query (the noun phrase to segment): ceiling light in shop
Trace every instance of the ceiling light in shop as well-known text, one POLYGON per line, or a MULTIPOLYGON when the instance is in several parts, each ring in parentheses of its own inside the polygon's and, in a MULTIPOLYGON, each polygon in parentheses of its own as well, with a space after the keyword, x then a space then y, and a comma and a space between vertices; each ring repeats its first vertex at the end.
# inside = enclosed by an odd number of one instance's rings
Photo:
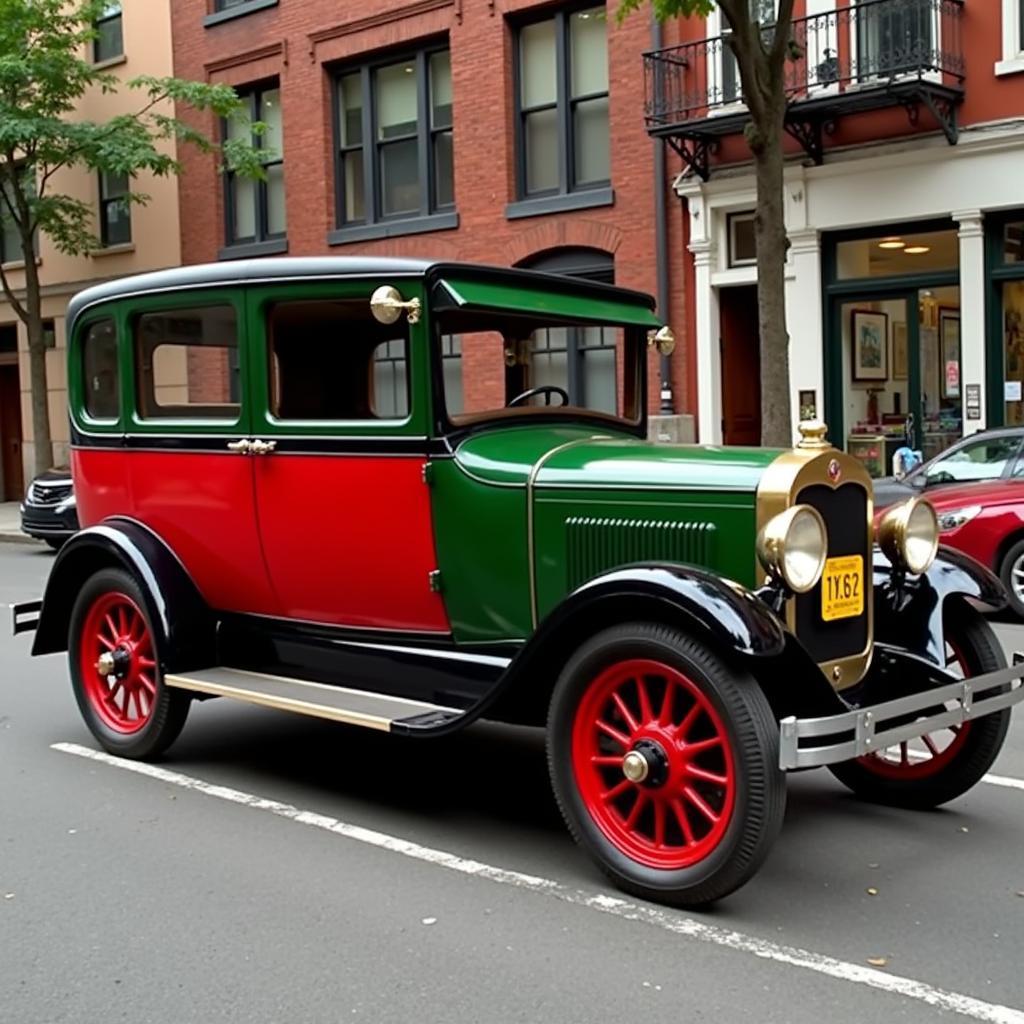
POLYGON ((878 247, 882 249, 901 249, 905 248, 906 243, 901 239, 897 237, 887 237, 889 238, 884 238, 878 243, 878 247))
POLYGON ((930 252, 931 250, 930 246, 920 245, 906 246, 903 251, 907 254, 915 255, 920 254, 924 254, 930 252))

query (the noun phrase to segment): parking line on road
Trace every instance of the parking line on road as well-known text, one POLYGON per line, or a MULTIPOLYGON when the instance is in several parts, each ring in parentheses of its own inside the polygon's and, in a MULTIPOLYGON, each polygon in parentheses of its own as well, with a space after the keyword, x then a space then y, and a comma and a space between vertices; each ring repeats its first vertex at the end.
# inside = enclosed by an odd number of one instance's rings
POLYGON ((70 743, 54 743, 52 749, 139 774, 173 785, 274 815, 431 864, 501 884, 510 885, 625 919, 647 924, 709 944, 909 998, 935 1008, 949 1011, 992 1024, 1024 1024, 1024 1011, 942 989, 914 980, 799 948, 779 944, 733 930, 711 925, 674 911, 641 904, 603 893, 591 893, 571 888, 556 881, 476 861, 270 799, 141 762, 132 761, 70 743))

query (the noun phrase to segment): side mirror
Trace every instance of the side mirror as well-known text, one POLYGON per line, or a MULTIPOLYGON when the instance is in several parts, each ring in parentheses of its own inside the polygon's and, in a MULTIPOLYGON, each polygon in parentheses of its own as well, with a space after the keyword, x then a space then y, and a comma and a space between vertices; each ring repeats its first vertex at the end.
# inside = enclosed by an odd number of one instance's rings
POLYGON ((399 318, 403 310, 407 312, 407 320, 409 324, 414 324, 419 321, 421 313, 421 304, 419 299, 415 297, 405 302, 398 289, 389 285, 382 285, 373 292, 370 301, 370 305, 373 316, 379 322, 386 325, 394 324, 399 318))

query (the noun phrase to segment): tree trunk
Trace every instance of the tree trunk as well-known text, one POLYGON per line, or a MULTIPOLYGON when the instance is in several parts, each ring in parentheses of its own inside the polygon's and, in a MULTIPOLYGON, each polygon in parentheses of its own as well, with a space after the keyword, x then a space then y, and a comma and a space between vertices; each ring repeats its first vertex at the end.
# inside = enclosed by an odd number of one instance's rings
POLYGON ((785 266, 788 243, 784 219, 783 136, 785 101, 781 97, 777 109, 767 111, 767 124, 757 126, 762 144, 754 148, 757 191, 757 208, 755 223, 758 281, 758 295, 761 367, 761 444, 772 447, 790 447, 793 443, 789 378, 789 338, 786 325, 785 286, 785 266))
POLYGON ((43 332, 39 275, 34 256, 34 249, 31 237, 22 250, 26 253, 25 268, 26 294, 25 299, 26 322, 28 338, 34 455, 34 470, 36 475, 52 467, 54 462, 49 415, 45 340, 43 332))

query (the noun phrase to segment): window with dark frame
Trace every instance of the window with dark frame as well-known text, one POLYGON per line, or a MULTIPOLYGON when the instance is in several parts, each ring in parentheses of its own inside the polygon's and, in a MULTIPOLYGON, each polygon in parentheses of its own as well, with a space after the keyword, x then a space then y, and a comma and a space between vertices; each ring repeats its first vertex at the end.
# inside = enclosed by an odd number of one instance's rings
POLYGON ((729 214, 727 218, 728 230, 728 266, 733 267, 748 266, 756 264, 756 243, 754 222, 755 216, 754 210, 729 214))
POLYGON ((120 2, 113 2, 105 5, 101 14, 97 19, 94 26, 97 34, 93 42, 93 63, 101 63, 124 55, 122 6, 120 2))
POLYGON ((251 0, 214 0, 213 7, 214 12, 220 12, 243 6, 251 2, 251 0))
POLYGON ((101 242, 104 247, 129 244, 132 240, 131 231, 131 214, 128 196, 130 192, 129 176, 122 174, 99 172, 99 187, 100 193, 99 214, 101 242))
POLYGON ((225 124, 225 136, 228 141, 251 139, 252 146, 264 153, 263 164, 266 180, 254 180, 229 171, 226 177, 226 238, 228 247, 285 239, 286 235, 286 209, 283 161, 283 136, 280 88, 276 82, 242 92, 241 97, 248 105, 249 121, 233 119, 225 124), (252 132, 250 122, 260 121, 267 127, 260 136, 252 132))
POLYGON ((551 17, 521 25, 517 35, 517 117, 518 191, 521 199, 566 193, 607 186, 610 181, 610 154, 608 104, 607 15, 603 6, 564 10, 551 17))
MULTIPOLYGON (((0 195, 0 263, 24 262, 24 254, 22 250, 20 233, 11 208, 13 204, 13 198, 5 184, 3 187, 5 195, 0 195)), ((26 191, 35 195, 35 178, 29 178, 26 182, 26 191)), ((38 232, 33 237, 33 253, 38 257, 38 232)), ((23 173, 27 175, 33 172, 26 168, 23 173)))
POLYGON ((336 185, 336 223, 339 228, 426 216, 454 209, 454 164, 452 138, 452 101, 450 52, 446 49, 423 49, 401 60, 390 59, 342 71, 336 78, 335 95, 337 154, 336 185))

